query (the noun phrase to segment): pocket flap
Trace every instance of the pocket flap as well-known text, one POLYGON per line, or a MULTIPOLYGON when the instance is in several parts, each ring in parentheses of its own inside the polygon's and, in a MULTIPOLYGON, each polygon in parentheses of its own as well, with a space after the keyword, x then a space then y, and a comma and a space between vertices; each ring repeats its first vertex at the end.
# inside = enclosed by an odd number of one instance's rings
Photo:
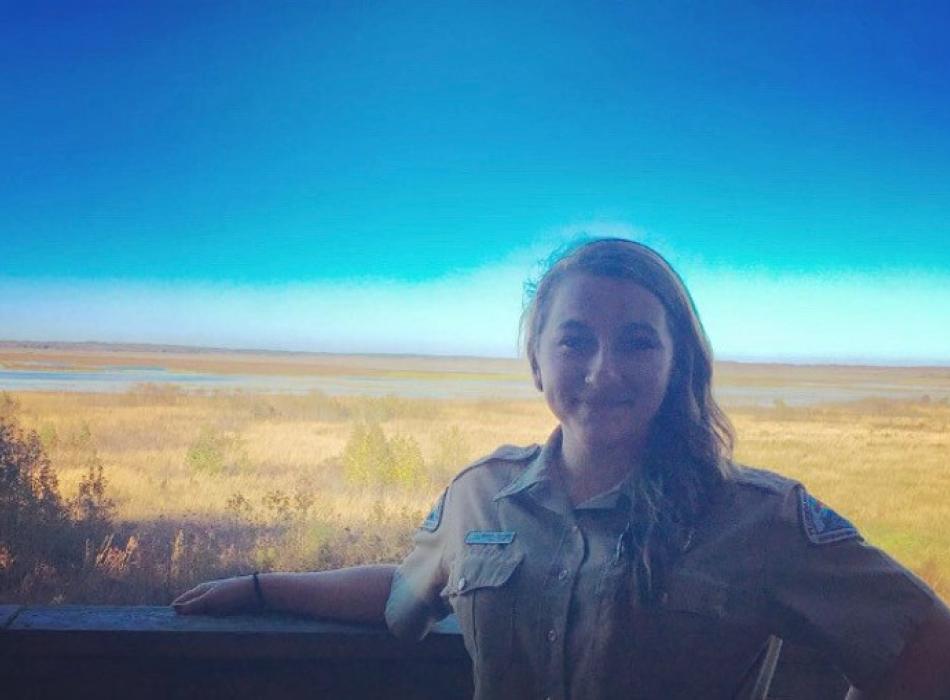
POLYGON ((670 610, 684 611, 720 617, 724 616, 729 595, 729 588, 725 583, 711 579, 700 574, 693 574, 689 572, 681 572, 672 576, 668 591, 663 598, 663 606, 670 610))
POLYGON ((481 588, 502 586, 509 580, 524 558, 523 552, 510 551, 501 555, 487 556, 483 554, 476 555, 470 554, 462 559, 453 578, 451 589, 455 594, 463 594, 481 588))

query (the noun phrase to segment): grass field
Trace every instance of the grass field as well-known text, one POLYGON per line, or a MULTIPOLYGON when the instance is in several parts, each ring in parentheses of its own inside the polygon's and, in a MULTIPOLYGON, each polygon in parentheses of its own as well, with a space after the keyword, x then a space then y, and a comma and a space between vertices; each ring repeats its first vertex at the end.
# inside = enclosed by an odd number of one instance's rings
MULTIPOLYGON (((126 393, 104 394, 21 392, 15 395, 19 424, 37 432, 55 468, 64 497, 75 494, 91 459, 100 461, 107 484, 106 496, 114 502, 112 536, 88 545, 83 566, 67 578, 42 570, 4 597, 17 600, 78 602, 167 603, 176 593, 201 580, 259 569, 305 570, 367 562, 398 560, 408 550, 410 534, 452 475, 468 461, 504 443, 525 444, 544 441, 554 424, 542 400, 450 400, 241 393, 196 394, 170 386, 145 386, 126 393)), ((739 435, 736 460, 802 479, 816 495, 856 523, 870 541, 886 549, 936 588, 945 599, 950 595, 950 406, 945 398, 873 399, 836 404, 727 407, 739 435)), ((721 373, 734 384, 795 382, 756 367, 743 374, 739 365, 729 365, 721 373)), ((800 380, 848 383, 848 371, 824 368, 800 380)), ((947 370, 916 370, 912 380, 947 385, 947 370)), ((868 369, 876 381, 895 382, 912 375, 868 369)), ((411 371, 450 371, 417 364, 411 371)))

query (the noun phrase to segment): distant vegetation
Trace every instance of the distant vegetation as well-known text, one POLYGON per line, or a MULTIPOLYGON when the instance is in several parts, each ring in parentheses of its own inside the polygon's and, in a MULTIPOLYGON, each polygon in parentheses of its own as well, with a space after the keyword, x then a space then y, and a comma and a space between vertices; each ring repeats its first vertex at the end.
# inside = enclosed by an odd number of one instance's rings
MULTIPOLYGON (((0 393, 0 601, 134 603, 164 604, 195 582, 260 569, 308 570, 369 562, 396 561, 409 550, 411 534, 452 475, 465 463, 505 442, 520 444, 543 441, 554 424, 542 401, 462 401, 241 393, 192 394, 173 387, 145 386, 124 394, 0 393)), ((803 479, 814 493, 854 521, 868 537, 906 563, 947 597, 950 593, 950 476, 950 408, 945 400, 878 400, 800 408, 777 401, 773 407, 730 409, 739 434, 738 460, 803 479)))

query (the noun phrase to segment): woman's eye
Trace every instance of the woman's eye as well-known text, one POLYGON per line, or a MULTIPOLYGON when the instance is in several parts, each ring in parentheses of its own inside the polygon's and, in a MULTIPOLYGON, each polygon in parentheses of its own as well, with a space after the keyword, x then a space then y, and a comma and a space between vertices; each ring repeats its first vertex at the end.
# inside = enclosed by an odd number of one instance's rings
POLYGON ((625 347, 630 350, 636 351, 645 350, 651 350, 659 347, 659 342, 651 338, 642 337, 640 338, 636 338, 630 339, 625 343, 625 347))
POLYGON ((560 346, 568 350, 580 350, 584 349, 590 345, 591 340, 578 336, 571 336, 560 339, 560 346))

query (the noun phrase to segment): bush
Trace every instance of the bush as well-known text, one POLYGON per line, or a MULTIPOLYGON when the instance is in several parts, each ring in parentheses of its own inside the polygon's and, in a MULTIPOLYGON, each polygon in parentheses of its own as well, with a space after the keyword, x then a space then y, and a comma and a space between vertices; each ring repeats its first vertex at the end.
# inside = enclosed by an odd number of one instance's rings
POLYGON ((206 428, 202 430, 198 438, 189 445, 186 456, 186 462, 193 472, 199 473, 203 472, 214 474, 222 472, 224 467, 223 441, 211 430, 206 428))
MULTIPOLYGON (((94 451, 90 453, 87 472, 81 482, 77 498, 65 503, 60 495, 56 474, 36 432, 22 430, 10 410, 0 415, 0 590, 7 599, 37 598, 38 591, 50 593, 84 566, 90 542, 97 542, 111 527, 112 502, 105 496, 106 486, 102 465, 94 451)), ((3 408, 9 409, 11 403, 0 399, 3 408)))
POLYGON ((210 428, 204 428, 196 440, 191 443, 186 454, 186 462, 193 473, 204 473, 215 475, 226 473, 234 473, 244 470, 248 467, 248 458, 242 448, 241 441, 235 437, 218 433, 210 428))
POLYGON ((396 435, 388 439, 378 423, 356 423, 344 450, 343 457, 344 477, 349 484, 356 486, 367 486, 371 485, 392 486, 408 489, 423 485, 426 479, 425 472, 425 464, 418 443, 410 436, 396 435))
POLYGON ((381 481, 379 475, 391 471, 390 463, 391 457, 388 442, 378 423, 356 423, 344 449, 343 458, 344 476, 347 482, 356 486, 365 486, 381 481))
POLYGON ((421 486, 425 483, 425 465, 420 448, 415 439, 410 436, 395 435, 389 440, 390 456, 390 472, 382 474, 384 482, 402 488, 409 489, 421 486))
POLYGON ((36 433, 22 431, 11 418, 0 416, 0 545, 6 553, 9 563, 2 573, 6 583, 19 578, 33 568, 33 564, 55 559, 58 538, 53 536, 60 530, 68 526, 69 512, 59 494, 57 477, 36 433))

